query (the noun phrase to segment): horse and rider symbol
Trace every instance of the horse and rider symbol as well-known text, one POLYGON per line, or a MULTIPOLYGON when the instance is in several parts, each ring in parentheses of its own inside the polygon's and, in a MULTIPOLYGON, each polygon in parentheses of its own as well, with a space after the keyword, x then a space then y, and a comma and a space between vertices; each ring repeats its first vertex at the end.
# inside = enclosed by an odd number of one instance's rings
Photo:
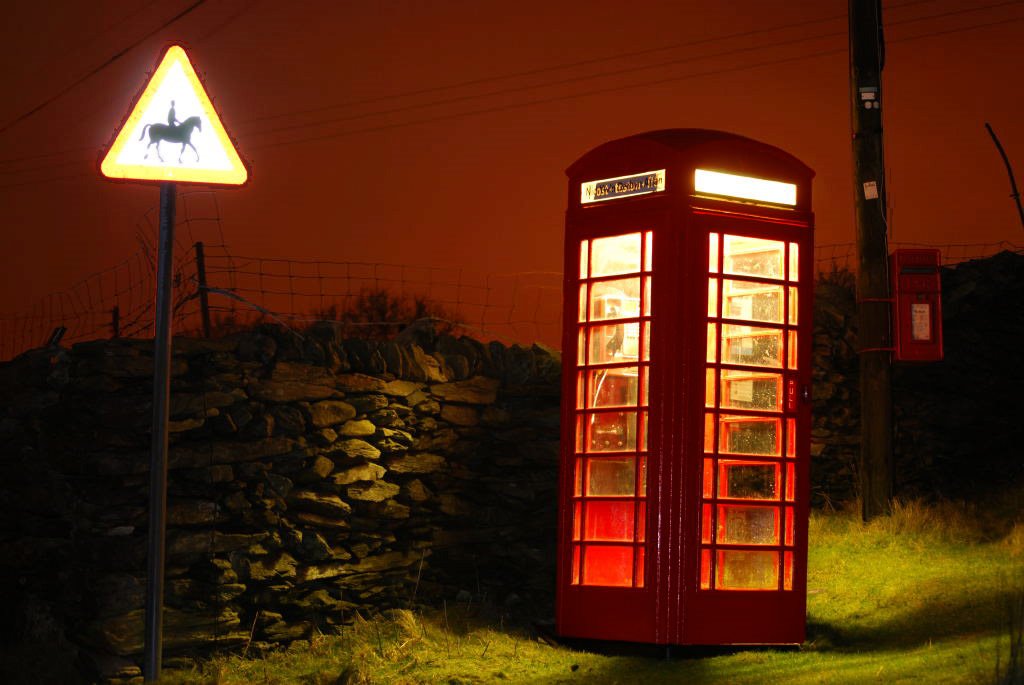
POLYGON ((160 152, 160 143, 164 141, 181 144, 178 163, 182 164, 182 159, 186 146, 192 149, 196 156, 196 162, 199 162, 199 153, 190 140, 192 134, 195 129, 202 131, 201 121, 198 116, 192 116, 181 122, 176 119, 175 104, 172 99, 166 124, 158 123, 145 125, 140 136, 139 141, 144 139, 148 130, 149 136, 149 142, 146 147, 146 153, 143 159, 148 159, 150 148, 154 146, 159 161, 163 164, 164 160, 160 152))

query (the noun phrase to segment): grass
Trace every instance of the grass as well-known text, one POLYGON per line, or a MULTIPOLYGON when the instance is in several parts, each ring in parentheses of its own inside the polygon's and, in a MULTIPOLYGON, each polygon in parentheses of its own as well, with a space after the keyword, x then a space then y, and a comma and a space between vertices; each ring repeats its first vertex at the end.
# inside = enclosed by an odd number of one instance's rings
POLYGON ((219 657, 188 669, 166 672, 162 683, 216 683, 220 684, 303 683, 314 685, 372 683, 727 683, 731 684, 794 683, 1024 683, 1021 643, 1022 611, 1024 607, 1024 523, 1013 521, 1020 510, 1014 501, 993 508, 1012 512, 1010 516, 982 515, 982 510, 953 505, 898 504, 893 516, 864 525, 847 513, 814 513, 810 532, 808 640, 799 650, 765 649, 698 651, 676 649, 668 660, 664 649, 612 646, 579 650, 546 644, 529 628, 506 625, 500 617, 466 604, 448 605, 435 612, 393 611, 384 616, 358 621, 338 636, 322 636, 261 658, 219 657))

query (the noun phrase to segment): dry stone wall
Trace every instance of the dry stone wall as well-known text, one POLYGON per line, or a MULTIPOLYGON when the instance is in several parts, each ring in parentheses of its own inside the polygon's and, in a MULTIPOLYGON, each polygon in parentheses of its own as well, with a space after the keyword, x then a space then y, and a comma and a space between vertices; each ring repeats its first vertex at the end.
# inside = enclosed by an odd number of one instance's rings
MULTIPOLYGON (((414 329, 393 341, 341 340, 332 326, 319 325, 301 335, 271 326, 223 340, 176 340, 173 357, 165 641, 170 656, 248 645, 250 651, 337 629, 359 611, 376 611, 461 595, 539 616, 550 615, 553 590, 560 367, 559 355, 541 347, 508 347, 414 329)), ((77 653, 92 670, 108 678, 137 678, 141 645, 145 570, 152 362, 150 341, 114 340, 80 344, 70 350, 34 351, 0 367, 0 603, 15 619, 0 622, 0 640, 34 637, 77 653)), ((976 497, 1024 478, 1020 347, 1024 331, 1024 256, 1007 253, 942 271, 946 360, 930 365, 898 365, 894 372, 896 487, 900 496, 976 497)), ((811 492, 815 505, 846 502, 856 496, 859 406, 853 278, 833 272, 816 282, 811 492)))
MULTIPOLYGON (((462 593, 509 608, 550 605, 553 590, 560 360, 552 351, 438 336, 425 328, 394 342, 339 340, 330 326, 319 326, 300 336, 272 326, 221 341, 175 340, 172 366, 165 639, 170 656, 246 644, 251 650, 338 629, 358 611, 404 607, 462 593)), ((0 368, 3 393, 0 432, 0 593, 18 618, 6 631, 64 638, 94 672, 108 678, 137 678, 141 648, 146 553, 152 341, 119 340, 80 344, 70 350, 30 353, 0 368)))

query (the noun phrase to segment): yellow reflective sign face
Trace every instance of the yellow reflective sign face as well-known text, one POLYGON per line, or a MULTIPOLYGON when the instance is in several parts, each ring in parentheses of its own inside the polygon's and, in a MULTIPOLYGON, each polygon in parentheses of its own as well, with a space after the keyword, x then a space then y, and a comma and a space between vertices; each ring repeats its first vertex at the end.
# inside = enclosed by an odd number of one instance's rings
POLYGON ((246 183, 248 173, 185 52, 180 46, 172 46, 167 51, 101 163, 101 174, 112 179, 239 185, 246 183))

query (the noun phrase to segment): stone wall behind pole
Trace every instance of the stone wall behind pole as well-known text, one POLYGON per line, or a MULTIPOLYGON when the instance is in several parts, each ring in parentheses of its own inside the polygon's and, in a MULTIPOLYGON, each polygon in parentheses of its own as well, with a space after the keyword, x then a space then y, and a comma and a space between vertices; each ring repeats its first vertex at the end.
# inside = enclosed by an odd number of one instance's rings
MULTIPOLYGON (((250 650, 337 629, 357 612, 409 606, 460 593, 507 608, 549 614, 553 594, 560 361, 557 352, 436 335, 424 328, 393 342, 338 339, 332 326, 320 325, 300 335, 274 326, 219 341, 175 339, 172 368, 166 592, 164 642, 168 655, 208 652, 214 648, 249 645, 250 650)), ((152 358, 150 341, 112 340, 75 345, 71 350, 29 353, 0 368, 3 416, 0 428, 0 595, 20 620, 6 625, 7 636, 66 637, 69 647, 103 677, 138 677, 145 583, 152 358)))
MULTIPOLYGON (((894 415, 894 493, 901 498, 945 498, 982 501, 993 494, 1020 484, 1024 477, 1024 358, 1024 254, 1003 252, 988 258, 970 261, 941 271, 945 356, 939 363, 894 363, 892 384, 894 415)), ((842 271, 820 276, 815 287, 814 380, 812 442, 812 500, 815 505, 840 504, 857 497, 857 466, 860 442, 856 310, 853 275, 842 271)))

